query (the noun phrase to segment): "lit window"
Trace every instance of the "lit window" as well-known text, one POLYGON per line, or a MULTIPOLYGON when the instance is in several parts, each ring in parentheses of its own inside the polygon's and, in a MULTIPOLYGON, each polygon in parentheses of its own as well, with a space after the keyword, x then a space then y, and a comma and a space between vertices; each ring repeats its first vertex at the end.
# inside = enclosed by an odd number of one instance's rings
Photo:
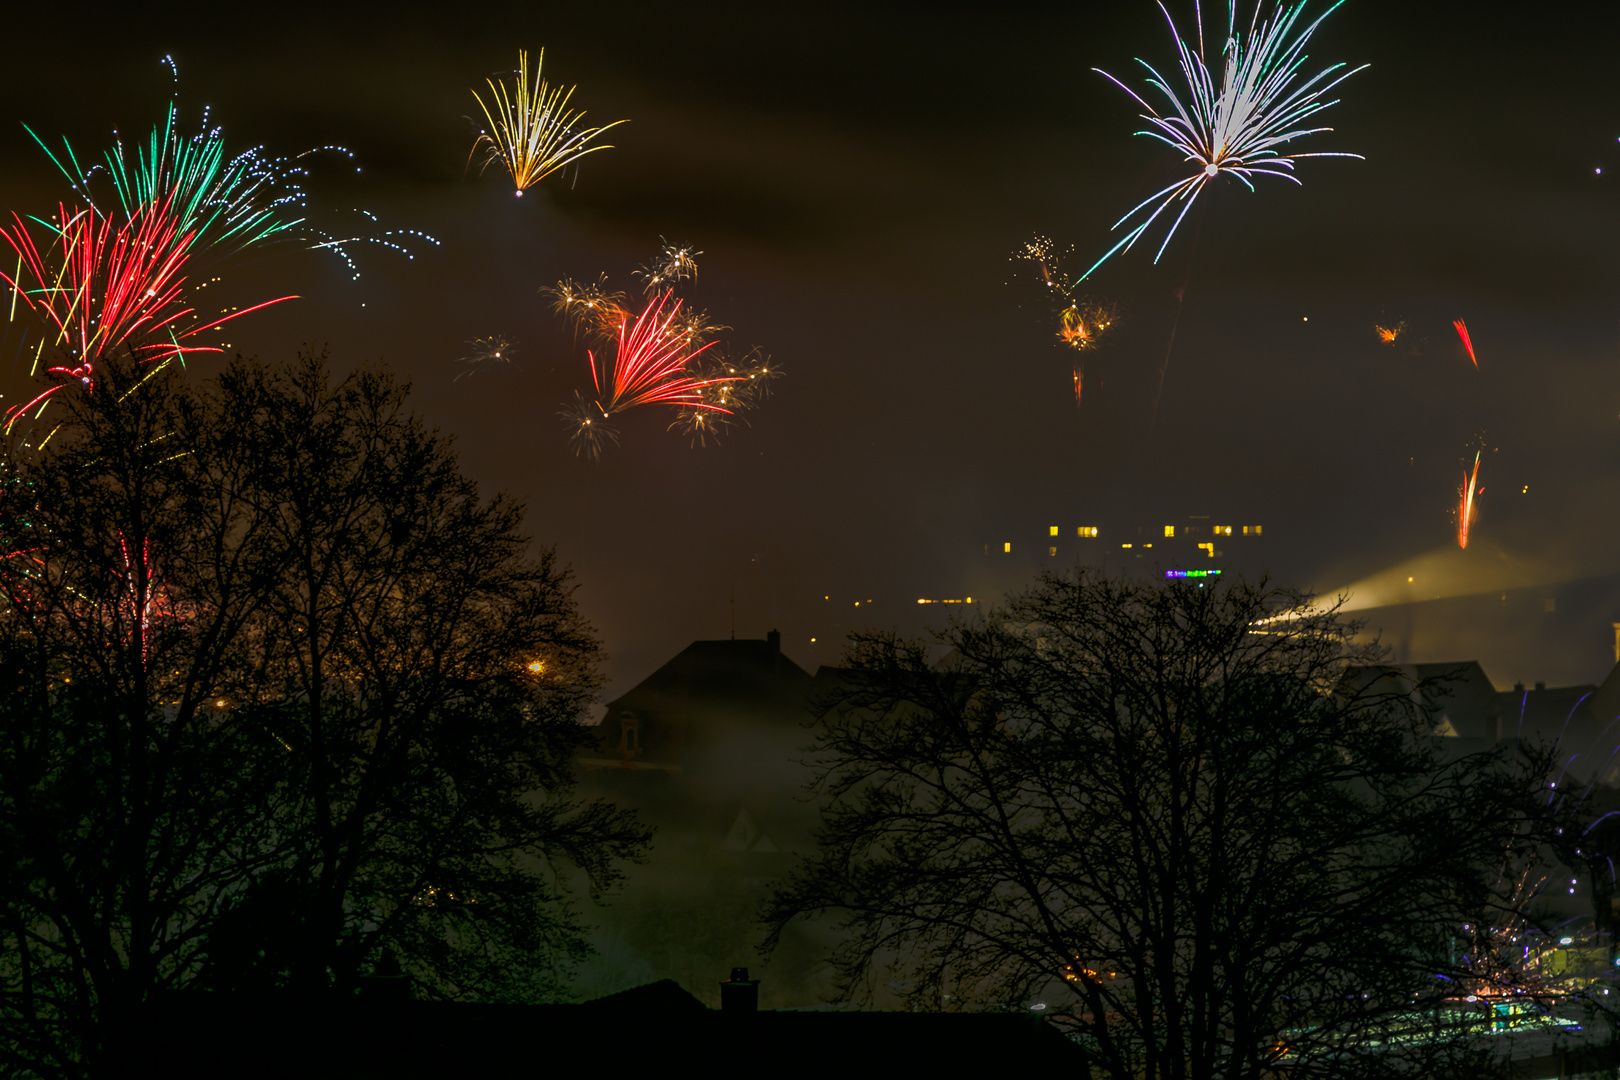
POLYGON ((1214 549, 1214 544, 1212 543, 1201 543, 1197 545, 1198 549, 1201 550, 1206 551, 1209 557, 1213 558, 1215 554, 1214 549))
POLYGON ((1057 547, 1051 546, 1049 549, 1049 557, 1056 557, 1057 553, 1057 547))
POLYGON ((1125 543, 1121 545, 1123 549, 1130 549, 1133 545, 1130 543, 1125 543))
POLYGON ((1096 538, 1098 535, 1098 528, 1082 526, 1078 528, 1078 536, 1085 538, 1096 538))
POLYGON ((1059 527, 1055 525, 1049 527, 1049 536, 1059 536, 1059 527))
POLYGON ((1224 526, 1214 526, 1213 531, 1214 535, 1221 536, 1228 536, 1232 535, 1232 527, 1228 525, 1224 526))
POLYGON ((1173 538, 1175 535, 1175 527, 1171 525, 1164 526, 1164 531, 1163 535, 1168 538, 1173 538))
POLYGON ((1249 536, 1258 536, 1262 534, 1262 527, 1258 525, 1244 525, 1242 528, 1242 535, 1249 536))
POLYGON ((1010 542, 1004 542, 1003 549, 1004 553, 1010 553, 1011 547, 1010 542))

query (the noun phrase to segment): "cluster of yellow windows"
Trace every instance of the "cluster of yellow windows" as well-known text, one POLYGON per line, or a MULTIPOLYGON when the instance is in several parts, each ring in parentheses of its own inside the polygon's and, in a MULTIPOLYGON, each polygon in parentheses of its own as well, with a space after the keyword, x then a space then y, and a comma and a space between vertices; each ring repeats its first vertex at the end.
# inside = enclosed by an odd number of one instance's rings
MULTIPOLYGON (((1163 525, 1164 538, 1176 538, 1179 530, 1183 537, 1192 537, 1203 531, 1204 526, 1187 526, 1163 525)), ((1100 537, 1100 529, 1096 526, 1077 526, 1077 534, 1079 538, 1094 539, 1100 537)), ((1215 536, 1226 537, 1234 535, 1234 525, 1209 526, 1209 532, 1215 536)), ((1262 527, 1258 525, 1244 525, 1238 528, 1242 536, 1262 536, 1262 527)), ((1060 526, 1052 525, 1048 527, 1048 536, 1055 538, 1062 534, 1060 526)), ((1002 553, 1011 554, 1012 542, 1002 542, 1002 553)), ((1213 553, 1213 544, 1197 544, 1200 549, 1213 553)), ((1048 546, 1048 556, 1054 558, 1057 554, 1057 546, 1048 546)), ((1123 544, 1127 549, 1131 544, 1123 544)))
MULTIPOLYGON (((1210 534, 1217 536, 1233 536, 1235 527, 1229 525, 1210 526, 1210 534)), ((1246 525, 1241 527, 1241 535, 1248 536, 1258 536, 1262 534, 1262 527, 1258 525, 1246 525)), ((1204 526, 1186 526, 1181 528, 1181 535, 1186 536, 1195 535, 1202 530, 1204 526)), ((1165 537, 1175 537, 1177 533, 1177 526, 1167 525, 1163 527, 1165 537)))

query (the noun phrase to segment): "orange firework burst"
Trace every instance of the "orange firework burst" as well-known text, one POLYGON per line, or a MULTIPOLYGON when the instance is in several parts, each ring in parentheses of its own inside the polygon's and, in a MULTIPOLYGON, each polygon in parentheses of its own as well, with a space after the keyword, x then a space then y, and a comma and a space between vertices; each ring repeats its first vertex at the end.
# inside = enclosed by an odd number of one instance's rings
POLYGON ((1480 452, 1476 452, 1476 457, 1471 473, 1465 470, 1463 477, 1463 485, 1460 492, 1460 500, 1458 516, 1458 542, 1461 549, 1467 548, 1470 527, 1476 511, 1476 497, 1482 490, 1477 485, 1480 462, 1480 452))
POLYGON ((1084 351, 1095 346, 1102 334, 1106 332, 1118 316, 1116 310, 1112 305, 1097 303, 1083 303, 1073 302, 1062 311, 1057 336, 1077 351, 1084 351))
POLYGON ((1403 320, 1392 327, 1386 327, 1375 324, 1374 329, 1376 335, 1380 342, 1386 344, 1393 344, 1396 340, 1406 329, 1406 325, 1403 320))
POLYGON ((1474 366, 1478 369, 1478 363, 1467 327, 1462 319, 1458 319, 1453 322, 1454 327, 1474 366))

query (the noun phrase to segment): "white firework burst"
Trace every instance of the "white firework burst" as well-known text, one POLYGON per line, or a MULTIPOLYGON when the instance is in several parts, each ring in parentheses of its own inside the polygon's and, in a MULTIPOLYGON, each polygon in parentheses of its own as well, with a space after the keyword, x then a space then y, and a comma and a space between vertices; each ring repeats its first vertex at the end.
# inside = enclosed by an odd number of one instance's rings
POLYGON ((1179 91, 1148 62, 1137 59, 1149 76, 1147 83, 1165 97, 1168 106, 1161 112, 1115 77, 1096 68, 1147 110, 1141 117, 1151 126, 1136 133, 1156 138, 1180 152, 1195 171, 1140 202, 1112 226, 1116 230, 1151 207, 1151 212, 1077 280, 1083 280, 1114 254, 1129 249, 1169 207, 1183 203, 1153 260, 1157 261, 1206 184, 1227 173, 1254 191, 1254 177, 1275 176, 1300 183, 1293 171, 1297 158, 1326 156, 1360 158, 1359 154, 1339 152, 1284 153, 1284 146, 1297 138, 1333 130, 1308 124, 1311 117, 1338 102, 1323 98, 1342 82, 1370 65, 1346 71, 1344 63, 1334 64, 1307 78, 1301 70, 1306 61, 1305 46, 1322 21, 1344 1, 1340 0, 1300 29, 1306 1, 1278 7, 1270 19, 1261 18, 1266 0, 1259 1, 1246 34, 1236 30, 1236 0, 1228 4, 1228 28, 1219 56, 1224 61, 1218 82, 1206 63, 1201 7, 1194 7, 1199 32, 1196 51, 1182 38, 1164 4, 1159 3, 1176 43, 1185 90, 1179 91))

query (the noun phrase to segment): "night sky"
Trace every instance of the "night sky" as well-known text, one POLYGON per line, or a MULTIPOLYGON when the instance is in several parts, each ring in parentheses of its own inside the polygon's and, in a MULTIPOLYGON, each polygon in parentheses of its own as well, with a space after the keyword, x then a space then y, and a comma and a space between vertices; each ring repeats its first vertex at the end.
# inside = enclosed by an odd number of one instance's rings
MULTIPOLYGON (((836 660, 840 633, 861 625, 919 627, 918 597, 990 597, 1034 572, 1048 526, 1103 525, 1093 563, 1123 528, 1200 516, 1265 525, 1265 542, 1233 567, 1316 590, 1415 579, 1410 591, 1362 589, 1370 617, 1404 660, 1480 659, 1495 681, 1597 682, 1613 662, 1620 451, 1620 111, 1612 53, 1617 18, 1597 5, 1537 5, 1508 20, 1477 4, 1348 1, 1313 38, 1310 65, 1369 62, 1322 120, 1336 129, 1296 148, 1360 152, 1367 160, 1303 160, 1292 183, 1215 184, 1156 267, 1147 242, 1100 270, 1093 291, 1123 313, 1088 367, 1085 406, 1075 408, 1068 355, 1034 289, 1014 278, 1009 255, 1037 231, 1075 249, 1079 267, 1109 248, 1113 220, 1178 174, 1175 154, 1138 136, 1135 104, 1093 66, 1142 88, 1132 58, 1173 66, 1172 42, 1156 6, 1136 1, 1045 6, 830 4, 398 5, 385 20, 325 4, 224 15, 209 7, 8 15, 8 62, 0 67, 0 179, 7 209, 46 214, 68 190, 20 124, 94 154, 160 119, 170 88, 164 53, 178 61, 183 124, 210 105, 233 150, 261 143, 277 154, 338 142, 356 151, 357 176, 330 156, 309 180, 311 220, 333 232, 358 223, 351 206, 440 238, 413 259, 358 245, 359 281, 334 257, 285 244, 221 266, 231 295, 304 297, 237 323, 228 337, 241 352, 289 361, 303 342, 327 348, 339 372, 380 359, 413 382, 415 408, 456 438, 466 471, 528 503, 528 530, 574 568, 581 602, 609 652, 610 692, 624 689, 691 640, 730 634, 753 637, 779 626, 787 653, 809 668, 836 660), (664 236, 704 251, 692 298, 786 370, 773 398, 716 446, 693 450, 654 408, 629 414, 599 464, 573 456, 557 410, 589 378, 584 354, 537 288, 602 272, 625 289, 664 236), (467 173, 475 88, 543 46, 546 73, 599 123, 630 117, 605 150, 516 200, 502 172, 467 173), (499 333, 518 341, 517 366, 452 382, 469 339, 499 333), (1463 466, 1481 446, 1483 495, 1468 551, 1456 551, 1454 509, 1463 466), (1174 322, 1177 331, 1156 419, 1152 385, 1174 322), (1465 318, 1480 359, 1475 372, 1450 325, 1465 318), (1406 321, 1396 348, 1378 344, 1372 326, 1406 321), (1019 552, 999 564, 984 548, 1011 540, 1019 552)), ((27 360, 15 361, 2 386, 7 404, 28 390, 27 360)), ((1069 540, 1055 566, 1085 553, 1069 540)), ((1190 3, 1171 8, 1190 30, 1190 3)))

